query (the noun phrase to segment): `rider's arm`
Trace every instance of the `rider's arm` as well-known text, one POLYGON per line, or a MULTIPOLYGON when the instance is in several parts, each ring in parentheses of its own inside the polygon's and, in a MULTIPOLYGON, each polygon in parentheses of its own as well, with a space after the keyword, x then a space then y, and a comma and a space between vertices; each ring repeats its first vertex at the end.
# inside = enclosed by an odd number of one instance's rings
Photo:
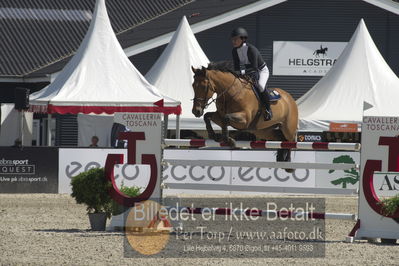
POLYGON ((250 64, 246 65, 246 71, 247 73, 250 72, 258 71, 260 67, 261 66, 265 63, 260 53, 256 47, 252 45, 249 45, 247 55, 250 62, 250 64))
POLYGON ((233 60, 234 68, 235 71, 239 71, 240 69, 240 62, 237 51, 237 48, 233 48, 232 51, 232 56, 233 60))

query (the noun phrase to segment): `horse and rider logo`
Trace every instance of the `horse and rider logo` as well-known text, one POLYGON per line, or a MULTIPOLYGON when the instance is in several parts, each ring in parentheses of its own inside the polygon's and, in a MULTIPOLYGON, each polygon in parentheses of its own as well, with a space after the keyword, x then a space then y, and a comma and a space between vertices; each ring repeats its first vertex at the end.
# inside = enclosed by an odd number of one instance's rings
POLYGON ((324 58, 327 55, 328 47, 323 48, 322 45, 320 45, 320 49, 316 49, 313 54, 314 55, 317 57, 319 57, 320 54, 322 54, 324 58))

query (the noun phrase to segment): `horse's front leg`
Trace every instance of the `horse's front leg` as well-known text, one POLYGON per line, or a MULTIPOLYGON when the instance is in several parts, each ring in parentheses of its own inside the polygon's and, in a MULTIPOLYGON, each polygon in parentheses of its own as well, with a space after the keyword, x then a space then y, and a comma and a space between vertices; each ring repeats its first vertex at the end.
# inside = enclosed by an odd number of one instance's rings
POLYGON ((228 143, 231 147, 236 147, 236 143, 234 139, 230 137, 229 137, 227 128, 229 125, 232 126, 237 129, 247 129, 248 127, 247 119, 246 118, 246 114, 242 112, 238 112, 234 113, 227 114, 223 117, 222 122, 222 136, 223 142, 228 143))
POLYGON ((206 127, 208 134, 208 138, 212 139, 218 142, 224 142, 230 144, 228 145, 234 146, 235 144, 233 139, 229 138, 228 134, 227 125, 228 127, 229 118, 226 118, 226 116, 222 117, 218 112, 209 112, 204 115, 204 119, 206 126, 206 127), (215 133, 212 127, 211 122, 211 121, 215 123, 221 127, 222 131, 222 135, 218 134, 215 133))
POLYGON ((222 119, 218 113, 216 112, 206 112, 204 116, 204 120, 208 134, 208 138, 220 142, 221 140, 220 136, 217 136, 214 131, 212 127, 211 122, 212 121, 218 125, 222 127, 222 119))

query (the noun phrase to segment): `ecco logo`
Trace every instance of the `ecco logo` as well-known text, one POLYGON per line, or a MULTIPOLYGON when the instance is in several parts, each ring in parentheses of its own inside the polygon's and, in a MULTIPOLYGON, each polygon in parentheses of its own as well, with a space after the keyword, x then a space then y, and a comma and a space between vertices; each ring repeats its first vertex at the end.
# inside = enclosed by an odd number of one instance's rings
MULTIPOLYGON (((195 181, 202 181, 207 175, 210 180, 214 181, 218 181, 225 177, 226 173, 227 167, 213 166, 208 167, 200 166, 175 165, 171 167, 167 166, 164 169, 163 181, 170 177, 177 181, 182 181, 188 178, 195 181)), ((303 182, 307 180, 310 175, 310 171, 307 169, 303 169, 303 171, 295 171, 291 174, 288 174, 284 171, 280 169, 248 168, 239 167, 237 171, 233 171, 233 179, 238 178, 245 182, 249 182, 256 178, 263 182, 268 182, 273 178, 281 182, 286 182, 292 179, 298 182, 303 182)))
MULTIPOLYGON (((93 168, 100 168, 103 166, 99 163, 94 161, 90 162, 83 166, 80 162, 74 161, 67 165, 65 169, 65 174, 68 178, 72 179, 75 176, 82 172, 88 171, 89 170, 93 168)), ((127 164, 123 164, 125 165, 115 165, 116 170, 117 169, 121 167, 121 171, 120 171, 124 179, 131 180, 132 180, 136 179, 139 175, 139 169, 138 165, 134 166, 127 164)), ((119 179, 119 175, 115 175, 115 179, 119 179)))

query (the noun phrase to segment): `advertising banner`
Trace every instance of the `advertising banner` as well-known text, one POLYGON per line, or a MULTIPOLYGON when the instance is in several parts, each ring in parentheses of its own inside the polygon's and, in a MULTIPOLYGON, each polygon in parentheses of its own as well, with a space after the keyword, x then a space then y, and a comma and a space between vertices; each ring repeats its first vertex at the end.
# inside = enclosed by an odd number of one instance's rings
MULTIPOLYGON (((284 169, 272 168, 212 166, 202 166, 174 165, 165 167, 163 173, 163 179, 165 183, 184 184, 194 184, 209 185, 210 189, 214 185, 258 186, 260 187, 293 188, 316 188, 328 188, 348 189, 348 193, 359 186, 359 169, 343 170, 332 170, 324 169, 320 170, 310 169, 297 169, 291 173, 287 173, 284 169)), ((276 151, 244 150, 189 150, 166 149, 164 152, 164 159, 183 160, 198 159, 196 160, 247 161, 271 162, 276 161, 276 151)), ((313 163, 340 163, 359 164, 360 160, 360 156, 359 152, 327 151, 292 151, 292 162, 313 163)), ((213 193, 222 194, 230 192, 226 187, 226 191, 204 190, 198 191, 190 190, 186 193, 212 194, 213 193)), ((180 192, 169 188, 166 192, 173 194, 180 192)))
POLYGON ((399 117, 388 117, 366 116, 363 118, 362 131, 362 142, 361 165, 362 181, 360 185, 359 202, 359 211, 360 227, 356 235, 357 240, 364 237, 395 239, 399 238, 399 227, 398 223, 399 215, 399 211, 389 215, 384 213, 382 204, 380 202, 384 196, 393 195, 397 195, 399 191, 398 177, 399 173, 399 137, 399 117))
POLYGON ((0 193, 58 193, 58 149, 51 147, 25 147, 21 148, 9 147, 0 147, 0 193))
POLYGON ((345 42, 326 42, 318 41, 314 42, 294 41, 273 41, 273 75, 302 76, 324 76, 335 63, 345 47, 347 43, 345 42))
MULTIPOLYGON (((121 167, 125 165, 141 165, 148 169, 148 173, 142 172, 137 180, 147 180, 148 186, 150 186, 151 179, 149 179, 151 174, 156 171, 156 177, 154 189, 151 194, 154 197, 160 198, 161 192, 160 193, 161 159, 161 136, 162 130, 161 113, 115 113, 114 118, 114 123, 126 127, 124 136, 120 135, 118 137, 119 141, 123 140, 126 141, 128 155, 124 159, 124 163, 121 167), (145 157, 150 157, 154 160, 153 165, 154 169, 149 169, 149 164, 144 163, 145 157), (134 140, 130 137, 134 134, 141 135, 134 140)), ((146 185, 143 190, 147 189, 146 185)))
MULTIPOLYGON (((164 167, 162 176, 164 183, 174 183, 197 184, 221 184, 228 185, 231 181, 231 167, 215 166, 201 166, 179 165, 168 165, 164 167)), ((231 160, 231 150, 189 150, 180 149, 182 150, 166 149, 164 152, 164 159, 185 160, 189 159, 206 160, 231 160)), ((185 193, 214 194, 225 194, 230 192, 228 191, 218 191, 204 190, 198 191, 194 190, 190 190, 185 193)), ((172 194, 179 194, 183 190, 169 189, 165 192, 172 194)))
MULTIPOLYGON (((59 151, 59 185, 58 187, 59 193, 65 193, 69 194, 72 192, 70 183, 72 178, 73 177, 92 168, 101 168, 105 166, 105 159, 108 154, 117 153, 121 153, 126 156, 126 149, 109 149, 87 148, 60 148, 59 151)), ((120 180, 119 175, 116 175, 116 181, 120 180)))
MULTIPOLYGON (((272 168, 261 168, 239 167, 232 167, 232 184, 238 185, 265 186, 288 187, 315 187, 315 173, 314 169, 297 169, 292 173, 287 173, 284 169, 272 168)), ((276 151, 261 151, 251 150, 249 151, 232 151, 232 160, 253 161, 258 161, 271 162, 276 161, 276 151)), ((306 162, 311 163, 315 162, 315 152, 311 151, 293 151, 291 155, 292 157, 292 162, 306 162)))

